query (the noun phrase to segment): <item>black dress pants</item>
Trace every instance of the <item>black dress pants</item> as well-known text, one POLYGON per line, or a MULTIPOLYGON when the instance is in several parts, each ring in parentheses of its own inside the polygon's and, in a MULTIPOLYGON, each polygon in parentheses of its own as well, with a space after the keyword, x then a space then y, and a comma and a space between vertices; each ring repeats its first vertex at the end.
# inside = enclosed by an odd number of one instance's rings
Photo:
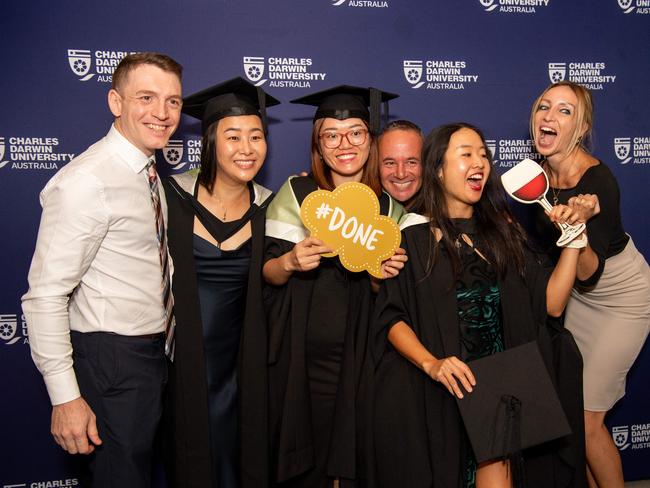
POLYGON ((73 352, 74 368, 82 396, 96 415, 99 436, 102 442, 88 458, 89 479, 82 485, 97 488, 149 488, 151 483, 151 462, 154 438, 162 413, 162 396, 167 377, 167 367, 164 352, 164 338, 162 334, 154 337, 132 337, 103 332, 81 333, 73 331, 71 337, 73 352))

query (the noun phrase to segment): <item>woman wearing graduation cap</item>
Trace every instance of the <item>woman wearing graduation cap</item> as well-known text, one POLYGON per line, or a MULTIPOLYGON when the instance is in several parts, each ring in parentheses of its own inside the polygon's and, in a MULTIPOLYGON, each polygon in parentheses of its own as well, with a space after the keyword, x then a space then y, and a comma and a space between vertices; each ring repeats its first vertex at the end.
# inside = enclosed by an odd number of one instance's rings
MULTIPOLYGON (((366 421, 370 359, 367 353, 368 326, 372 303, 371 282, 367 273, 354 273, 344 269, 338 258, 321 258, 321 254, 332 250, 323 242, 310 236, 300 220, 299 207, 306 195, 318 188, 332 190, 343 183, 352 181, 366 183, 380 198, 381 213, 395 218, 402 209, 380 187, 374 136, 379 128, 379 104, 397 96, 374 89, 341 86, 298 99, 292 102, 316 106, 311 142, 311 176, 291 178, 283 185, 267 212, 264 277, 269 286, 265 290, 270 339, 269 350, 269 378, 272 480, 281 486, 304 487, 331 487, 336 479, 344 486, 353 479, 358 487, 368 483, 365 465, 368 453, 366 421)), ((405 260, 406 256, 400 253, 383 264, 385 276, 397 275, 405 260)))
MULTIPOLYGON (((418 204, 428 219, 403 230, 403 243, 410 261, 398 278, 384 282, 376 303, 376 319, 373 327, 375 356, 378 361, 375 389, 375 451, 377 456, 378 486, 419 488, 498 487, 524 486, 533 487, 578 487, 584 485, 584 445, 581 441, 579 353, 569 333, 550 329, 549 316, 560 317, 566 305, 575 276, 580 248, 564 248, 555 270, 549 267, 526 246, 526 238, 507 207, 503 190, 492 165, 483 134, 470 124, 448 124, 433 130, 425 141, 423 153, 423 183, 418 204), (498 386, 511 373, 520 373, 521 391, 517 383, 505 383, 503 393, 497 393, 475 376, 471 362, 536 340, 541 354, 538 370, 554 369, 557 342, 567 349, 559 353, 567 370, 553 376, 561 401, 574 433, 572 437, 549 377, 546 392, 532 378, 532 354, 517 366, 496 372, 498 386), (531 404, 535 405, 554 397, 559 416, 548 420, 553 428, 561 424, 567 428, 542 440, 561 439, 524 453, 522 469, 520 449, 526 438, 517 433, 528 432, 528 425, 520 423, 531 404), (479 412, 493 412, 473 431, 459 414, 464 402, 473 402, 479 412), (500 453, 478 457, 484 445, 502 448, 500 453), (563 396, 566 382, 572 383, 568 391, 569 401, 563 396), (511 463, 500 462, 510 454, 511 463)), ((576 217, 571 209, 561 205, 553 208, 551 219, 560 223, 576 217)))
POLYGON ((170 366, 165 418, 166 434, 166 464, 170 485, 176 487, 199 487, 232 488, 241 486, 240 459, 240 440, 250 440, 240 430, 257 430, 257 404, 266 400, 240 397, 242 391, 263 392, 266 337, 264 326, 252 309, 246 310, 246 300, 261 302, 261 272, 264 231, 264 212, 272 192, 252 181, 264 162, 267 150, 265 108, 280 102, 241 78, 236 78, 188 96, 184 101, 183 112, 202 121, 202 143, 200 171, 176 175, 164 182, 168 208, 169 249, 174 263, 173 288, 176 325, 174 359, 170 366))

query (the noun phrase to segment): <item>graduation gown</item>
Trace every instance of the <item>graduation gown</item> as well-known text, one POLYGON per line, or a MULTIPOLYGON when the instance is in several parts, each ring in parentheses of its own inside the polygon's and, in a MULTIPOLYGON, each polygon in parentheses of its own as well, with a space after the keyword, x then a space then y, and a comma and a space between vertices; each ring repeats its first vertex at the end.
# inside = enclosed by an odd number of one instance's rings
MULTIPOLYGON (((466 441, 463 424, 454 397, 439 383, 431 379, 394 349, 386 337, 391 326, 400 321, 407 323, 415 332, 422 344, 436 357, 461 356, 456 294, 451 264, 446 250, 441 248, 431 273, 426 275, 430 241, 433 237, 428 224, 420 224, 404 229, 402 246, 406 249, 409 261, 398 277, 384 282, 377 298, 375 319, 373 325, 373 351, 377 365, 375 378, 374 431, 378 486, 384 487, 437 488, 457 488, 462 486, 465 467, 465 454, 470 447, 466 441)), ((574 434, 524 451, 524 464, 527 487, 583 487, 585 474, 581 384, 581 359, 572 336, 546 314, 546 285, 552 270, 533 252, 525 250, 525 276, 512 271, 497 280, 500 292, 504 348, 508 348, 537 340, 574 434)))
MULTIPOLYGON (((203 334, 193 249, 194 211, 188 199, 173 187, 169 181, 163 180, 168 207, 168 243, 174 266, 172 284, 175 302, 174 311, 176 319, 175 360, 170 365, 163 420, 165 466, 170 486, 204 488, 213 484, 211 460, 206 366, 203 345, 203 334)), ((239 381, 240 421, 239 425, 242 472, 242 487, 264 487, 267 479, 266 447, 266 373, 267 339, 262 307, 261 272, 264 238, 265 206, 272 193, 264 187, 253 183, 255 197, 253 204, 260 207, 252 217, 252 256, 247 288, 247 306, 242 327, 238 374, 239 381)), ((173 177, 178 185, 189 194, 194 195, 197 172, 189 172, 173 177)))
MULTIPOLYGON (((367 273, 354 273, 343 269, 337 258, 329 258, 335 260, 309 272, 295 273, 283 287, 266 286, 265 295, 269 328, 269 388, 273 475, 274 481, 283 482, 308 471, 315 466, 315 451, 306 353, 307 327, 311 313, 324 304, 311 303, 315 285, 324 266, 335 266, 345 283, 347 294, 343 344, 331 435, 329 455, 325 471, 328 477, 340 478, 343 486, 350 480, 356 480, 356 486, 370 486, 368 465, 370 452, 369 403, 371 396, 373 366, 369 354, 369 327, 373 303, 370 280, 367 273)), ((276 258, 289 251, 309 234, 300 221, 299 207, 306 195, 318 188, 310 177, 295 177, 289 179, 279 191, 268 210, 266 228, 266 259, 276 258)), ((404 213, 403 208, 384 193, 380 199, 381 213, 398 221, 404 213)), ((327 303, 331 308, 341 304, 327 303)))

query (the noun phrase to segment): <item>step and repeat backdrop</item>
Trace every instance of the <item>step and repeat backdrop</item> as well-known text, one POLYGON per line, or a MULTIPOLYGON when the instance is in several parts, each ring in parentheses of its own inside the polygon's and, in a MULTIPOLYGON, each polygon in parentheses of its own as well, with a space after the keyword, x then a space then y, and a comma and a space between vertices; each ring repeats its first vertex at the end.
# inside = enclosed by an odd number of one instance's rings
MULTIPOLYGON (((157 2, 65 0, 4 1, 0 7, 0 88, 0 393, 0 486, 41 488, 80 486, 74 458, 63 453, 49 435, 50 407, 44 385, 30 358, 28 334, 20 305, 40 219, 39 191, 53 174, 107 132, 112 120, 105 100, 116 64, 127 53, 152 50, 169 54, 184 65, 185 95, 234 76, 243 76, 284 102, 338 84, 373 86, 401 95, 390 105, 391 118, 408 118, 427 131, 441 123, 466 120, 484 129, 499 172, 526 157, 538 158, 527 132, 531 102, 550 81, 573 80, 592 89, 595 99, 594 154, 610 167, 620 182, 624 225, 646 257, 650 259, 650 236, 647 229, 647 199, 650 175, 650 0, 161 0, 157 2)), ((647 376, 650 372, 650 348, 647 344, 629 376, 627 394, 606 419, 622 457, 627 480, 650 478, 650 399, 647 376)), ((307 169, 312 109, 287 103, 270 109, 269 155, 258 181, 276 191, 287 176, 307 169)), ((166 174, 198 167, 200 151, 200 125, 185 117, 178 131, 157 159, 166 174)), ((160 474, 156 485, 165 486, 160 474)))

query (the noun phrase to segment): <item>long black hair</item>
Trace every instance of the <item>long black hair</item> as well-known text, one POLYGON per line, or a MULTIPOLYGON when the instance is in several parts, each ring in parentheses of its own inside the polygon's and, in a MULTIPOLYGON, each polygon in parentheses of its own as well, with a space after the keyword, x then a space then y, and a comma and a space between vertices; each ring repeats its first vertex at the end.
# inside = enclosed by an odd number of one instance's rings
POLYGON ((200 184, 208 190, 212 194, 218 166, 216 152, 216 131, 219 121, 219 119, 208 126, 202 135, 201 146, 201 150, 200 171, 198 177, 198 183, 200 184))
MULTIPOLYGON (((436 238, 431 239, 429 266, 428 272, 433 266, 441 244, 446 249, 450 257, 455 280, 461 272, 461 261, 455 245, 459 232, 448 213, 444 186, 440 178, 445 155, 452 135, 463 128, 469 129, 477 133, 486 149, 489 163, 492 166, 492 157, 485 143, 485 139, 480 129, 466 123, 454 123, 440 126, 432 130, 425 140, 423 148, 423 180, 415 208, 420 208, 430 218, 431 236, 436 228, 443 234, 439 242, 436 238)), ((492 168, 485 184, 481 198, 474 206, 473 214, 476 224, 477 247, 495 267, 500 276, 504 276, 508 268, 513 266, 519 274, 523 274, 524 266, 523 248, 525 237, 523 231, 508 208, 504 190, 496 173, 492 168)))

